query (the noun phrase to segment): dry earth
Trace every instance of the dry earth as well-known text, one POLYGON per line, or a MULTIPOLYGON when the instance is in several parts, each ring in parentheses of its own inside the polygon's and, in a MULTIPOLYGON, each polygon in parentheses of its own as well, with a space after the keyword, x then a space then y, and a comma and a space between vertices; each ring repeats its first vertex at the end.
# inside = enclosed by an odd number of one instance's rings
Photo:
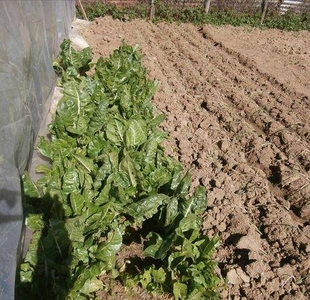
MULTIPOLYGON (((310 298, 310 96, 310 32, 293 33, 276 30, 262 30, 249 28, 219 27, 205 26, 200 28, 187 24, 154 24, 144 21, 121 22, 108 17, 96 20, 81 32, 91 46, 96 57, 108 55, 121 44, 122 39, 131 44, 139 44, 144 57, 143 61, 150 76, 160 83, 154 99, 154 104, 158 113, 165 113, 167 117, 162 127, 171 135, 166 144, 167 152, 180 160, 186 168, 190 168, 195 184, 199 183, 207 187, 208 205, 205 215, 204 232, 208 235, 220 234, 221 242, 215 253, 221 275, 227 282, 222 293, 222 299, 292 299, 305 300, 310 298)), ((114 296, 120 299, 126 299, 125 296, 114 296)))

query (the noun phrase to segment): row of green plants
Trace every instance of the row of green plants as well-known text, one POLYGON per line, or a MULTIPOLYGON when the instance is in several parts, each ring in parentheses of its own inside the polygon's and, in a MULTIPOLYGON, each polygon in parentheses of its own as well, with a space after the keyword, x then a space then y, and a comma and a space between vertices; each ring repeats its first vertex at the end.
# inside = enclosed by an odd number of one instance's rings
POLYGON ((218 241, 218 237, 210 238, 201 233, 202 216, 206 208, 206 189, 200 185, 191 192, 191 177, 176 160, 166 155, 161 145, 167 134, 158 128, 165 115, 154 116, 151 100, 156 90, 156 83, 148 79, 137 48, 124 44, 108 58, 101 58, 95 63, 91 63, 92 55, 89 47, 78 53, 71 46, 69 40, 64 40, 59 57, 53 66, 61 77, 60 84, 63 88, 63 94, 49 128, 50 138, 41 137, 37 150, 50 162, 38 166, 36 170, 44 176, 35 183, 27 173, 23 176, 25 223, 34 232, 28 251, 20 267, 16 294, 18 299, 95 299, 97 291, 109 288, 100 280, 101 275, 120 281, 126 286, 140 285, 149 292, 162 292, 173 295, 175 299, 218 299, 218 286, 220 281, 215 272, 215 264, 212 253, 218 241), (139 242, 144 253, 135 257, 125 257, 120 264, 118 257, 126 244, 128 248, 133 241, 139 242))
MULTIPOLYGON (((299 14, 289 12, 283 15, 279 15, 276 11, 268 13, 266 18, 263 24, 261 24, 261 15, 260 11, 242 12, 237 12, 229 9, 217 10, 212 10, 207 15, 202 7, 180 7, 169 5, 160 0, 156 1, 155 9, 156 13, 153 20, 155 23, 163 21, 170 22, 177 22, 192 23, 197 25, 210 24, 218 26, 222 25, 245 26, 280 29, 293 31, 304 30, 310 30, 310 12, 306 12, 299 14)), ((125 20, 130 20, 138 18, 143 19, 148 19, 150 15, 149 9, 149 5, 145 5, 139 4, 126 7, 122 6, 117 6, 113 4, 104 4, 100 1, 96 1, 94 2, 85 2, 83 5, 87 15, 90 20, 93 20, 98 17, 111 16, 116 19, 125 20)), ((84 18, 83 17, 78 7, 77 14, 79 18, 84 18)))

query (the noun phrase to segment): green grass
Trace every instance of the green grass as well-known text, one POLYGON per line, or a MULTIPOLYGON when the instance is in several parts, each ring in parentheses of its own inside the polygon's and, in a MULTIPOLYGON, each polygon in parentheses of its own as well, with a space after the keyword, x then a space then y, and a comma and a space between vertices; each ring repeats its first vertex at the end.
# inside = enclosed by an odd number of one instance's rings
MULTIPOLYGON (((240 26, 247 26, 265 28, 270 28, 294 31, 303 30, 310 30, 310 12, 306 12, 301 14, 295 14, 289 11, 287 14, 279 16, 278 14, 270 12, 267 16, 263 25, 260 24, 261 19, 261 15, 259 11, 245 12, 236 12, 228 9, 224 10, 212 10, 208 15, 204 11, 202 7, 176 7, 167 5, 162 1, 156 1, 156 12, 154 20, 155 23, 164 21, 167 22, 173 22, 192 23, 197 25, 210 24, 217 26, 225 25, 240 26)), ((93 20, 98 17, 111 16, 116 19, 124 20, 141 19, 149 19, 149 6, 140 4, 127 7, 121 7, 111 4, 104 4, 101 2, 95 2, 89 3, 85 2, 83 5, 87 15, 90 20, 93 20)), ((81 12, 77 9, 77 16, 82 18, 81 12)))

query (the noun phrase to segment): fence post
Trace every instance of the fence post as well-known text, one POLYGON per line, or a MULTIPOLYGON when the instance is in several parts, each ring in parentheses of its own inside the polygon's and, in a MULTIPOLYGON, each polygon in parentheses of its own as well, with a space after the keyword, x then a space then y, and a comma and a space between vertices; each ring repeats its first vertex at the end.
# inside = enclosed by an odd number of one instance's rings
POLYGON ((211 0, 204 0, 204 7, 205 13, 208 13, 209 12, 211 0))
POLYGON ((262 25, 265 19, 269 3, 269 0, 263 0, 262 5, 262 10, 261 25, 262 25))
POLYGON ((80 0, 77 0, 77 3, 79 7, 80 8, 84 18, 86 21, 89 21, 84 9, 82 4, 80 0))
POLYGON ((155 0, 151 0, 151 9, 150 14, 150 18, 152 21, 155 15, 155 0))

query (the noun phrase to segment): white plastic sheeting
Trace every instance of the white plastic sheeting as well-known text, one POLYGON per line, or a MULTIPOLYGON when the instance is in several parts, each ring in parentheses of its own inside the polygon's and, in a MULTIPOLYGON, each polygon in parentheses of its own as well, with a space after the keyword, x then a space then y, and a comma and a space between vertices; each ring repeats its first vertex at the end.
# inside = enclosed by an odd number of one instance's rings
POLYGON ((7 300, 14 299, 16 265, 19 259, 21 242, 23 217, 22 211, 21 188, 20 176, 24 171, 31 155, 34 138, 38 131, 45 112, 49 97, 54 89, 55 81, 55 75, 51 64, 57 54, 61 41, 68 36, 75 9, 75 0, 57 0, 53 1, 43 0, 9 0, 0 3, 0 300, 7 300))

